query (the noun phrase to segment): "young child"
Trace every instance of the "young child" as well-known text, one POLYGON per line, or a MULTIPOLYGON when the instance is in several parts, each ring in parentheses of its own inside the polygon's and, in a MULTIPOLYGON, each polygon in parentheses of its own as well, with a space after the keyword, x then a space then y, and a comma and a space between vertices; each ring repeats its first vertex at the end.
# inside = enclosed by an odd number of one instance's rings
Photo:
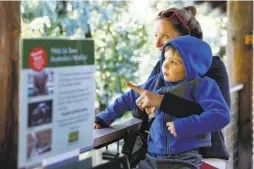
MULTIPOLYGON (((201 156, 198 150, 199 147, 211 146, 211 137, 210 132, 213 132, 226 126, 230 121, 230 111, 222 95, 216 82, 212 79, 207 77, 203 77, 210 67, 212 60, 212 54, 210 46, 200 39, 190 36, 180 36, 166 43, 163 48, 161 63, 162 73, 153 77, 139 87, 159 94, 171 92, 188 100, 196 102, 201 105, 204 111, 199 115, 192 115, 188 117, 180 118, 176 118, 157 109, 155 112, 156 117, 151 126, 148 141, 148 152, 145 160, 142 161, 139 166, 140 169, 158 168, 199 168, 201 164, 201 156)), ((120 97, 110 106, 104 111, 97 115, 95 123, 96 128, 109 126, 114 120, 121 117, 125 112, 133 109, 136 100, 140 95, 131 89, 129 92, 125 93, 120 97)), ((175 106, 182 106, 180 105, 172 105, 175 106)))

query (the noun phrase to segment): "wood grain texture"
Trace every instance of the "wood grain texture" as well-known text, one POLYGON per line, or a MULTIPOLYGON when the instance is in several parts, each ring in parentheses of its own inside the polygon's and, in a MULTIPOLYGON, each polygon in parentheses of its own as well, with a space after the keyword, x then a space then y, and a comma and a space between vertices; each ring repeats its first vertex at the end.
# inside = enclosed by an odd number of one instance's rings
POLYGON ((240 94, 239 114, 238 127, 238 137, 239 141, 238 148, 238 166, 234 166, 237 168, 248 169, 252 168, 252 107, 253 99, 252 101, 253 87, 252 85, 253 81, 253 48, 245 44, 245 35, 250 34, 253 30, 253 1, 227 1, 228 13, 228 47, 227 56, 233 68, 233 82, 242 83, 244 86, 240 94))
POLYGON ((17 131, 18 115, 18 96, 19 88, 18 90, 19 82, 19 53, 20 27, 20 1, 0 1, 0 64, 1 62, 0 69, 0 141, 2 144, 4 139, 4 146, 7 151, 8 149, 8 156, 10 155, 12 157, 16 156, 17 131))

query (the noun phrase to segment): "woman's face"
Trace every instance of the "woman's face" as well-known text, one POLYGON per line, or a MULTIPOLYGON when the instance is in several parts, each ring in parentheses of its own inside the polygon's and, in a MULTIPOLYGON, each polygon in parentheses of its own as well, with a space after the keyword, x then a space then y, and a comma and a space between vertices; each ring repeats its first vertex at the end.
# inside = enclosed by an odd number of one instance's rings
POLYGON ((155 44, 156 48, 161 51, 162 51, 163 46, 166 42, 179 36, 180 36, 180 33, 177 32, 169 20, 161 19, 157 20, 156 23, 155 28, 156 26, 155 35, 156 39, 155 44))

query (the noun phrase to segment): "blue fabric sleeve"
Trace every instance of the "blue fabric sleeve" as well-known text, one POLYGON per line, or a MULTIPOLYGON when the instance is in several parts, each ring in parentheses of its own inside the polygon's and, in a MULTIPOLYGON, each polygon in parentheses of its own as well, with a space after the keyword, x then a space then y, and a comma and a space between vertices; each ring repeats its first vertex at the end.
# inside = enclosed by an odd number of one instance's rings
POLYGON ((136 100, 139 96, 140 95, 132 90, 131 90, 126 93, 125 93, 115 100, 113 104, 108 107, 107 108, 106 110, 98 114, 97 117, 99 117, 101 119, 109 126, 118 118, 122 117, 126 111, 129 111, 133 109, 136 104, 135 102, 136 100))
MULTIPOLYGON (((109 106, 106 110, 99 113, 96 117, 99 117, 100 120, 103 121, 106 126, 110 126, 116 119, 122 117, 126 111, 129 111, 133 109, 136 105, 136 100, 140 95, 134 91, 133 90, 129 90, 129 91, 123 94, 118 98, 115 100, 113 104, 109 106)), ((157 78, 161 75, 156 75, 141 85, 139 85, 140 88, 145 89, 150 91, 154 88, 157 78)))
POLYGON ((199 115, 192 115, 188 117, 184 118, 179 118, 174 120, 174 125, 177 136, 177 137, 181 137, 197 135, 213 132, 226 126, 230 121, 230 111, 227 104, 222 95, 218 86, 214 80, 210 78, 207 77, 202 79, 201 80, 195 93, 195 98, 197 103, 199 103, 202 107, 204 111, 199 115))

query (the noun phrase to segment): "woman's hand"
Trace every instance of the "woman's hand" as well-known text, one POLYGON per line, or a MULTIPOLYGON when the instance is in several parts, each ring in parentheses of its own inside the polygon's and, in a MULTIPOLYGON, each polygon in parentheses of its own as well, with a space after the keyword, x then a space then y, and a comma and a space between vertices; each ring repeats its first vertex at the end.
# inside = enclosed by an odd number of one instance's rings
POLYGON ((101 126, 99 124, 95 123, 94 124, 94 129, 101 129, 101 126))
POLYGON ((151 107, 149 108, 145 108, 145 110, 148 115, 152 114, 153 117, 155 117, 155 113, 156 109, 155 107, 151 107))
POLYGON ((168 129, 173 136, 176 137, 177 136, 175 131, 174 124, 173 122, 168 122, 167 121, 166 126, 168 126, 168 129))

